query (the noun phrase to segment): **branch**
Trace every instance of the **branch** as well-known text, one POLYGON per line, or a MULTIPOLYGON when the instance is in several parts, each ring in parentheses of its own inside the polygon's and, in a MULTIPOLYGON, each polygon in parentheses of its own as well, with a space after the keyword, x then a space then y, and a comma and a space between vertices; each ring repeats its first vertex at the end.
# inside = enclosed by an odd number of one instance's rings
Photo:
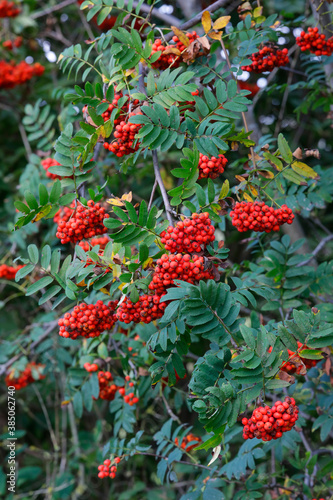
MULTIPOLYGON (((188 21, 178 27, 182 30, 186 31, 201 21, 201 19, 203 12, 207 11, 211 13, 215 12, 218 8, 224 7, 230 3, 230 0, 218 0, 188 21)), ((165 36, 165 40, 169 42, 174 35, 173 31, 165 36)), ((242 0, 238 0, 235 4, 236 5, 240 4, 242 0)))
POLYGON ((312 253, 312 256, 298 264, 297 265, 296 267, 300 267, 305 265, 309 263, 321 250, 326 244, 327 243, 333 239, 333 234, 331 234, 326 237, 320 242, 312 253))
MULTIPOLYGON (((29 349, 30 350, 37 346, 39 344, 51 333, 54 328, 58 323, 58 321, 57 320, 47 324, 49 325, 49 326, 41 336, 36 340, 30 344, 29 349)), ((24 353, 19 353, 5 363, 0 365, 0 376, 4 374, 11 365, 20 358, 23 354, 24 353)))
POLYGON ((160 189, 163 201, 165 208, 167 218, 171 226, 172 224, 173 227, 174 220, 173 222, 172 211, 166 190, 160 172, 157 154, 157 150, 153 150, 152 153, 154 169, 155 177, 160 189))
POLYGON ((30 16, 32 19, 36 19, 45 16, 54 12, 62 9, 72 4, 76 3, 76 0, 64 0, 64 1, 51 7, 45 9, 41 11, 37 11, 37 12, 31 14, 30 16))

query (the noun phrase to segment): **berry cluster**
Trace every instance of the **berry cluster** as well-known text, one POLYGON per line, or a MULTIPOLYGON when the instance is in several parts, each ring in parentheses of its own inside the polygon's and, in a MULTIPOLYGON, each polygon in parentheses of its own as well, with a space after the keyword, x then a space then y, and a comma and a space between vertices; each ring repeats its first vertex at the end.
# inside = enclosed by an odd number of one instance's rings
POLYGON ((174 280, 177 279, 193 284, 195 281, 199 281, 205 279, 212 279, 214 278, 210 270, 205 270, 204 257, 197 255, 192 255, 187 254, 183 255, 179 253, 170 255, 164 254, 161 258, 157 260, 155 270, 153 274, 153 278, 149 286, 149 290, 154 290, 156 294, 161 295, 165 294, 166 290, 174 284, 174 280))
MULTIPOLYGON (((176 43, 172 45, 162 46, 162 39, 156 39, 152 46, 152 50, 151 55, 157 52, 161 52, 161 54, 157 60, 152 64, 152 67, 163 70, 167 69, 171 64, 173 68, 178 67, 181 61, 180 53, 186 49, 185 45, 181 42, 177 36, 174 36, 172 40, 176 43)), ((193 31, 192 33, 186 33, 186 37, 188 38, 190 43, 191 43, 198 38, 197 32, 193 31)))
POLYGON ((107 232, 107 228, 103 225, 103 221, 109 217, 109 215, 105 213, 105 209, 99 203, 89 200, 86 207, 82 205, 78 205, 74 211, 70 210, 72 214, 68 215, 68 210, 64 210, 64 217, 59 216, 60 220, 58 221, 58 211, 55 217, 57 217, 58 225, 56 235, 61 241, 62 245, 69 242, 76 243, 83 239, 88 239, 107 232))
POLYGON ((99 399, 101 399, 111 401, 114 399, 117 392, 120 388, 113 383, 113 379, 112 374, 108 371, 105 372, 101 371, 98 373, 99 389, 100 389, 99 394, 99 399))
MULTIPOLYGON (((321 361, 321 360, 308 359, 304 358, 298 354, 299 350, 307 349, 309 348, 298 341, 298 351, 294 352, 288 349, 289 359, 281 365, 280 370, 284 371, 290 374, 297 373, 295 374, 299 375, 302 369, 302 364, 308 369, 315 367, 317 363, 321 361), (302 361, 302 363, 297 363, 297 357, 302 361)), ((272 351, 272 347, 269 347, 268 353, 272 351)))
POLYGON ((24 265, 14 266, 9 266, 5 264, 1 264, 0 267, 0 278, 11 280, 15 279, 16 274, 20 269, 24 267, 24 265))
MULTIPOLYGON (((183 438, 181 443, 180 446, 180 447, 188 452, 189 452, 200 444, 202 441, 200 437, 198 437, 191 433, 188 434, 188 435, 183 438), (196 443, 193 444, 189 446, 187 445, 190 443, 195 441, 196 443)), ((175 440, 175 444, 178 446, 179 445, 179 441, 177 437, 175 440)))
MULTIPOLYGON (((117 92, 116 88, 115 86, 114 93, 114 97, 111 103, 110 102, 108 108, 102 115, 104 122, 108 121, 111 117, 112 113, 114 109, 118 109, 118 100, 124 97, 122 92, 117 92)), ((121 113, 118 116, 113 122, 114 126, 119 125, 124 119, 129 110, 129 105, 130 103, 128 95, 127 100, 120 109, 121 109, 121 113)), ((141 102, 137 99, 136 99, 131 102, 133 108, 141 102)), ((101 102, 107 102, 105 99, 101 102)))
POLYGON ((111 143, 105 142, 104 144, 104 148, 114 153, 118 157, 122 157, 129 154, 133 153, 139 149, 140 143, 137 141, 135 141, 135 136, 143 125, 128 122, 130 117, 138 114, 143 114, 140 110, 132 113, 129 113, 125 120, 122 120, 115 128, 114 137, 117 139, 111 143))
POLYGON ((265 232, 278 231, 281 225, 285 223, 292 224, 294 217, 292 210, 285 205, 282 205, 281 208, 277 209, 270 207, 263 202, 241 202, 236 202, 234 209, 229 213, 232 218, 232 223, 240 233, 248 230, 252 230, 258 232, 265 232))
POLYGON ((108 236, 100 236, 102 237, 92 238, 89 243, 88 241, 83 241, 79 242, 79 246, 85 251, 87 252, 88 251, 95 246, 99 245, 100 249, 100 251, 105 249, 106 245, 108 244, 110 240, 108 236))
POLYGON ((265 46, 257 52, 251 55, 250 57, 252 61, 251 65, 246 66, 242 66, 242 70, 250 72, 260 73, 272 71, 275 67, 279 67, 284 66, 289 63, 288 51, 287 47, 281 50, 274 46, 265 46))
POLYGON ((18 16, 21 11, 15 4, 14 2, 6 0, 1 0, 0 3, 0 18, 13 17, 14 17, 18 16))
POLYGON ((199 166, 199 179, 208 178, 214 179, 224 172, 224 169, 227 163, 227 160, 223 154, 219 154, 218 157, 214 157, 214 156, 210 158, 200 153, 198 168, 199 166))
POLYGON ((74 212, 75 206, 75 202, 73 201, 69 207, 65 206, 59 209, 54 216, 53 220, 55 224, 59 224, 62 221, 66 222, 69 221, 72 216, 74 212))
POLYGON ((99 336, 103 331, 111 329, 115 323, 117 319, 114 313, 117 305, 117 301, 111 301, 106 305, 100 299, 94 304, 90 304, 82 303, 74 308, 71 313, 66 313, 63 318, 59 319, 58 324, 60 326, 59 335, 63 337, 75 339, 79 336, 90 338, 99 336))
POLYGON ((199 252, 208 245, 215 240, 215 230, 211 223, 211 221, 207 212, 199 214, 193 213, 191 217, 177 223, 176 227, 169 226, 166 231, 161 232, 161 242, 165 245, 165 249, 173 253, 180 252, 195 253, 199 252))
POLYGON ((23 39, 21 36, 17 36, 14 41, 8 40, 4 41, 2 44, 3 47, 8 50, 13 50, 14 46, 16 48, 18 48, 22 45, 23 39))
POLYGON ((54 174, 48 171, 49 168, 55 166, 61 166, 61 164, 57 162, 57 161, 50 157, 48 158, 46 158, 40 162, 43 168, 45 171, 47 177, 53 180, 60 179, 61 181, 62 177, 56 174, 54 174))
POLYGON ((94 372, 98 370, 99 368, 97 364, 95 363, 90 364, 89 362, 86 362, 83 366, 84 369, 89 372, 94 372))
POLYGON ((137 303, 133 303, 127 296, 117 310, 116 315, 119 320, 127 324, 132 322, 138 323, 142 322, 147 324, 162 317, 167 304, 163 302, 160 304, 160 296, 156 295, 142 295, 137 303))
POLYGON ((0 88, 4 88, 9 89, 22 84, 26 82, 35 76, 41 76, 44 72, 45 68, 41 64, 37 63, 30 65, 23 61, 22 61, 17 64, 14 62, 7 62, 1 59, 0 64, 0 88))
MULTIPOLYGON (((117 469, 116 465, 113 465, 110 459, 106 459, 102 464, 98 466, 98 472, 99 470, 98 477, 100 478, 104 478, 109 477, 113 479, 115 478, 117 469)), ((121 459, 121 457, 116 457, 113 461, 114 464, 116 464, 120 463, 121 459)))
MULTIPOLYGON (((138 402, 139 400, 139 398, 135 396, 136 395, 132 392, 131 392, 126 395, 126 390, 125 388, 121 388, 118 392, 124 398, 124 402, 132 406, 138 402)), ((132 387, 134 385, 132 381, 129 385, 132 387)))
POLYGON ((20 377, 15 378, 15 370, 13 370, 7 374, 6 379, 5 377, 5 382, 7 386, 14 386, 17 391, 38 380, 42 380, 46 377, 42 374, 45 365, 39 364, 34 363, 36 362, 32 362, 27 364, 26 368, 24 370, 19 376, 20 377))
POLYGON ((283 433, 291 430, 298 418, 298 408, 295 404, 294 398, 286 397, 284 401, 285 402, 277 401, 271 409, 269 406, 261 406, 255 409, 249 419, 245 418, 241 419, 244 426, 243 433, 243 439, 252 439, 255 437, 264 441, 281 438, 283 433))
POLYGON ((300 36, 296 38, 296 43, 301 49, 301 51, 306 51, 308 50, 318 56, 324 55, 329 57, 333 52, 333 37, 326 39, 325 35, 318 32, 319 31, 317 27, 313 28, 309 27, 307 32, 303 31, 301 32, 300 36))

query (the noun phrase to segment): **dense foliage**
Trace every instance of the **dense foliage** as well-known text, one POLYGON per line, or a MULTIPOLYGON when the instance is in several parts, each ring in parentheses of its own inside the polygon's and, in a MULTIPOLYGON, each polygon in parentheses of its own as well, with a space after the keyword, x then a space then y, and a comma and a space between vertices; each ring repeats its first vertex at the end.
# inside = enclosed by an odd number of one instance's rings
POLYGON ((327 0, 182 2, 106 0, 49 2, 0 0, 0 96, 2 164, 0 215, 3 241, 0 258, 0 306, 1 440, 0 497, 8 499, 181 499, 330 499, 333 494, 333 372, 331 364, 333 338, 332 181, 333 53, 332 2, 327 0), (10 470, 10 437, 15 435, 16 462, 10 470))

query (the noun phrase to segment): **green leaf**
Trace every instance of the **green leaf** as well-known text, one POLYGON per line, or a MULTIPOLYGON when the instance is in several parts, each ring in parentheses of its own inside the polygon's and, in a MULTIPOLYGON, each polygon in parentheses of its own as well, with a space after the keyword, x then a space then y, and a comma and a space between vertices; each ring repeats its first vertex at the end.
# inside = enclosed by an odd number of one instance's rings
POLYGON ((47 286, 51 283, 53 282, 53 277, 49 276, 45 276, 34 283, 27 288, 26 292, 26 296, 28 296, 32 295, 43 288, 47 286))
POLYGON ((52 187, 51 193, 49 198, 51 203, 55 203, 59 200, 61 193, 61 184, 59 180, 57 179, 54 183, 52 187))
POLYGON ((289 382, 282 380, 277 379, 273 379, 273 380, 268 381, 266 385, 266 388, 270 390, 273 389, 279 389, 281 388, 290 386, 290 382, 289 382))
POLYGON ((78 418, 81 418, 83 411, 83 403, 82 396, 80 391, 77 391, 74 396, 73 401, 73 406, 75 414, 78 418))
POLYGON ((45 205, 48 203, 49 195, 48 197, 48 192, 46 188, 43 184, 40 184, 39 187, 39 201, 41 206, 45 205))
POLYGON ((29 274, 34 270, 34 264, 27 264, 22 268, 17 271, 15 277, 15 281, 17 282, 29 274))
POLYGON ((25 191, 24 194, 25 199, 30 208, 34 210, 37 210, 39 206, 38 207, 38 203, 36 199, 32 193, 28 191, 25 191))
POLYGON ((32 263, 36 265, 38 263, 39 259, 39 252, 37 246, 33 244, 32 244, 27 247, 29 257, 32 263))
POLYGON ((286 163, 290 164, 293 160, 293 156, 288 144, 286 140, 281 132, 278 136, 278 147, 281 154, 286 163))
POLYGON ((51 259, 51 249, 49 245, 45 245, 42 250, 41 257, 41 267, 45 269, 47 269, 49 266, 51 259))

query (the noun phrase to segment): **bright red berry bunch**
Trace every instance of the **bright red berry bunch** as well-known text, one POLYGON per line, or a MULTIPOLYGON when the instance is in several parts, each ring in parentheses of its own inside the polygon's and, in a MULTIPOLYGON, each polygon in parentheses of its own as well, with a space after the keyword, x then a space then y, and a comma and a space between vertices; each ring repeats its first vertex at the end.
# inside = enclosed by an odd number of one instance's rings
POLYGON ((5 382, 7 386, 14 386, 17 391, 36 381, 37 380, 41 380, 45 378, 43 371, 46 365, 38 364, 34 362, 30 362, 26 367, 23 372, 18 376, 20 377, 15 378, 15 370, 13 370, 7 374, 6 379, 5 377, 5 382))
MULTIPOLYGON (((135 396, 136 395, 132 392, 129 392, 127 395, 126 392, 125 386, 118 391, 121 396, 123 396, 124 402, 132 406, 137 403, 139 402, 139 398, 135 396)), ((128 384, 132 387, 134 384, 132 383, 128 384)))
POLYGON ((45 68, 41 65, 37 63, 30 65, 24 61, 22 61, 17 64, 14 62, 7 62, 1 59, 0 64, 0 88, 4 88, 9 89, 22 84, 26 82, 35 76, 41 76, 44 72, 45 68))
POLYGON ((166 293, 166 290, 174 284, 174 280, 177 279, 193 284, 194 282, 206 279, 214 279, 211 271, 205 269, 204 258, 198 255, 192 255, 186 254, 184 255, 180 254, 172 255, 164 254, 161 258, 157 260, 155 270, 153 274, 153 278, 148 288, 152 290, 158 295, 162 295, 166 293))
POLYGON ((227 163, 227 160, 223 154, 219 154, 217 158, 213 156, 210 158, 207 156, 200 153, 199 164, 198 163, 199 171, 199 179, 208 178, 214 179, 224 172, 224 169, 227 163))
MULTIPOLYGON (((112 465, 112 463, 110 459, 106 459, 102 464, 98 466, 98 472, 99 470, 98 477, 100 478, 104 478, 109 477, 113 479, 116 477, 116 473, 117 469, 116 465, 112 465)), ((117 464, 121 462, 121 457, 115 457, 114 461, 113 459, 113 464, 117 464)))
POLYGON ((100 236, 102 237, 92 238, 89 243, 88 241, 83 241, 79 242, 79 246, 85 251, 87 252, 88 251, 95 246, 99 245, 100 249, 100 251, 105 249, 106 245, 108 244, 110 240, 108 236, 100 236))
POLYGON ((101 399, 111 401, 114 399, 117 392, 120 388, 113 383, 113 379, 112 374, 108 371, 105 372, 101 371, 98 374, 99 386, 100 390, 99 395, 99 399, 101 399))
POLYGON ((298 418, 298 408, 295 404, 294 398, 286 397, 284 401, 285 402, 277 401, 271 409, 269 406, 260 406, 254 410, 250 419, 245 418, 241 419, 244 426, 243 433, 243 439, 252 439, 255 437, 264 441, 281 438, 283 433, 291 430, 298 418))
POLYGON ((105 213, 105 209, 99 203, 89 200, 87 204, 89 206, 78 205, 68 220, 68 212, 65 210, 65 217, 59 220, 56 235, 61 241, 62 245, 69 242, 76 243, 83 239, 88 239, 107 232, 107 228, 103 225, 103 221, 109 217, 109 215, 105 213))
POLYGON ((83 366, 84 369, 89 372, 94 372, 98 370, 99 368, 97 364, 95 363, 90 364, 89 362, 86 362, 83 366))
POLYGON ((300 36, 296 38, 296 43, 301 49, 301 51, 306 51, 308 50, 318 56, 324 55, 329 57, 333 52, 333 37, 326 39, 325 34, 320 34, 317 27, 313 28, 309 27, 307 32, 303 31, 301 32, 300 36))
MULTIPOLYGON (((188 434, 188 435, 183 438, 181 443, 180 447, 188 452, 189 452, 200 444, 202 441, 200 437, 198 437, 191 433, 188 434), (193 444, 189 446, 187 445, 192 442, 195 441, 197 442, 193 444)), ((175 440, 175 444, 178 446, 179 445, 179 441, 177 437, 175 440)))
POLYGON ((25 267, 24 265, 14 266, 9 266, 5 264, 1 264, 3 265, 0 265, 0 278, 5 278, 3 279, 11 280, 15 279, 16 274, 21 268, 25 267))
POLYGON ((199 214, 193 213, 191 217, 178 222, 175 227, 169 226, 166 231, 161 232, 161 241, 167 251, 174 253, 178 252, 195 253, 199 252, 208 245, 215 240, 215 230, 211 223, 211 221, 207 212, 199 214))
POLYGON ((163 316, 166 305, 164 302, 160 303, 160 295, 141 295, 138 302, 134 303, 127 297, 126 297, 117 310, 116 315, 119 320, 127 324, 132 322, 138 323, 142 322, 147 324, 163 316))
POLYGON ((282 205, 281 208, 277 209, 270 207, 263 202, 241 202, 236 202, 234 209, 229 213, 232 218, 232 223, 240 233, 248 230, 252 230, 258 232, 265 232, 278 231, 281 225, 285 223, 292 224, 294 217, 292 210, 285 205, 282 205))
POLYGON ((117 320, 114 312, 117 306, 117 301, 111 301, 107 304, 104 304, 100 299, 94 304, 90 304, 82 303, 74 308, 71 313, 66 313, 63 318, 59 319, 58 324, 60 326, 59 335, 63 337, 75 339, 79 336, 90 338, 99 336, 103 331, 111 329, 117 320))
POLYGON ((276 67, 284 66, 289 63, 288 51, 287 47, 281 50, 276 47, 272 46, 265 46, 257 52, 251 55, 252 64, 247 66, 242 66, 242 70, 250 72, 261 73, 271 71, 276 67))
POLYGON ((18 16, 21 11, 16 5, 14 2, 6 0, 1 0, 0 3, 0 18, 13 17, 14 17, 18 16))
POLYGON ((47 170, 53 166, 61 166, 61 164, 57 162, 57 161, 50 157, 49 158, 45 158, 45 159, 41 161, 41 164, 44 170, 45 170, 46 176, 53 180, 58 179, 62 179, 62 177, 56 174, 53 174, 47 170))
POLYGON ((55 224, 59 224, 61 222, 65 222, 69 221, 72 216, 74 212, 75 206, 75 202, 72 202, 70 206, 68 207, 66 206, 62 207, 58 210, 54 216, 53 220, 55 224))
POLYGON ((19 48, 22 45, 23 39, 21 36, 17 36, 14 41, 8 40, 4 41, 2 44, 3 47, 8 50, 13 50, 14 46, 15 48, 19 48))
POLYGON ((122 120, 115 128, 114 136, 116 140, 111 143, 105 142, 104 144, 104 148, 112 152, 118 157, 122 157, 129 154, 133 153, 139 149, 140 145, 139 141, 135 141, 135 136, 143 125, 139 124, 129 123, 129 117, 140 114, 142 115, 142 113, 139 109, 139 111, 131 113, 127 116, 126 120, 122 120))
MULTIPOLYGON (((178 67, 181 61, 181 58, 179 52, 183 52, 186 48, 184 44, 183 44, 176 35, 172 39, 176 44, 164 46, 161 39, 156 39, 152 46, 152 50, 151 55, 157 52, 162 52, 158 59, 152 65, 152 67, 163 70, 167 69, 171 64, 173 68, 178 67)), ((191 33, 186 33, 187 38, 188 38, 190 43, 197 39, 198 37, 197 33, 194 31, 191 33)))

